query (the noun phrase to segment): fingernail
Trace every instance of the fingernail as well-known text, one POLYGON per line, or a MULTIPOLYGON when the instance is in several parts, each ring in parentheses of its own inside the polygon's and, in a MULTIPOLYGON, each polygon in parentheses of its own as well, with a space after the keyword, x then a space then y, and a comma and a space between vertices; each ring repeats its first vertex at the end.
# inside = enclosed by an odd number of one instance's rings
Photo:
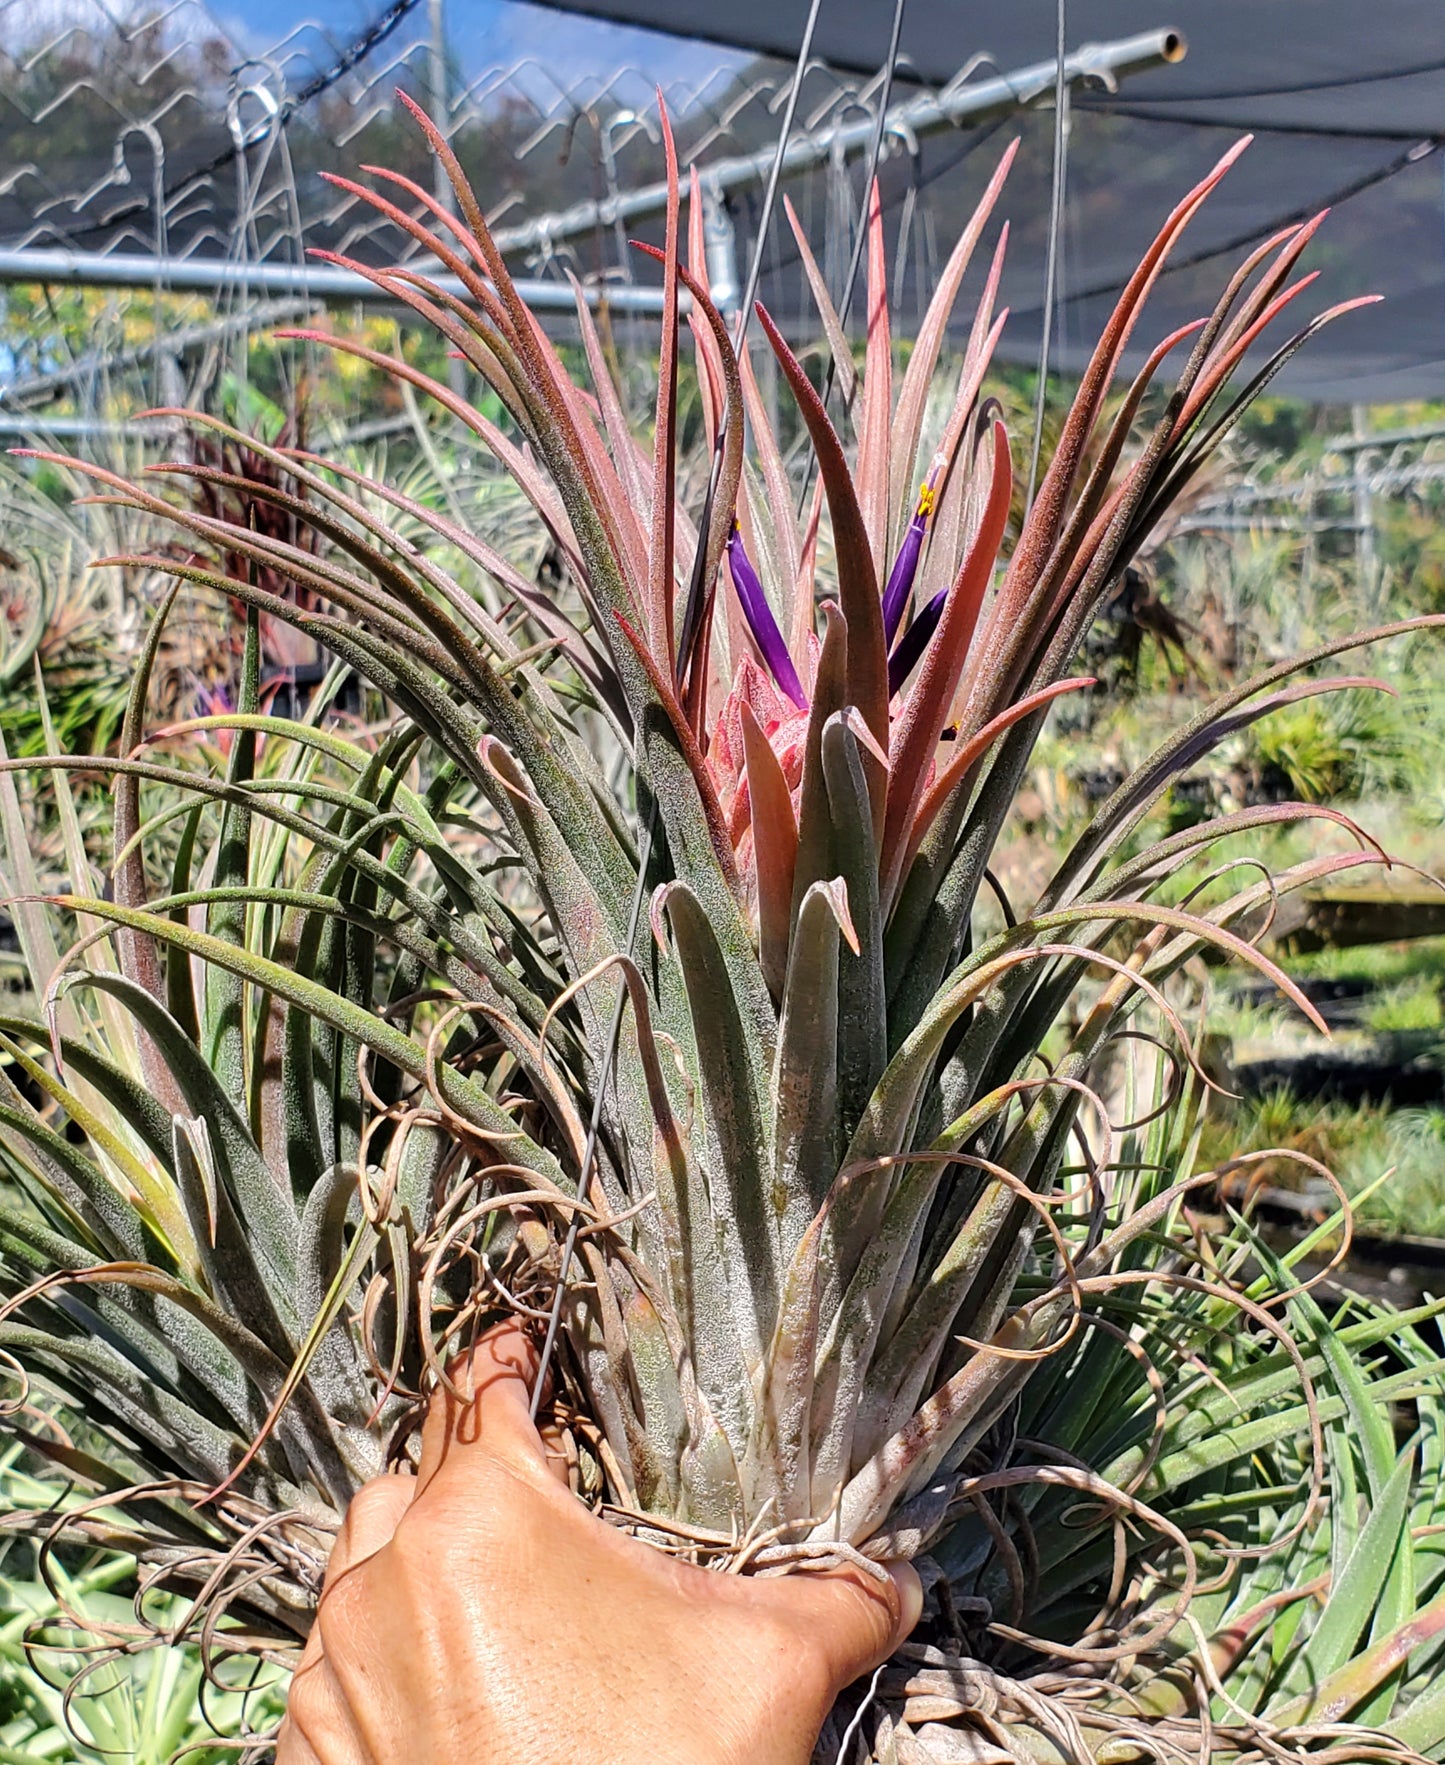
POLYGON ((918 1623, 922 1615, 924 1596, 922 1581, 912 1563, 900 1561, 886 1566, 898 1589, 900 1613, 897 1642, 906 1640, 918 1623))

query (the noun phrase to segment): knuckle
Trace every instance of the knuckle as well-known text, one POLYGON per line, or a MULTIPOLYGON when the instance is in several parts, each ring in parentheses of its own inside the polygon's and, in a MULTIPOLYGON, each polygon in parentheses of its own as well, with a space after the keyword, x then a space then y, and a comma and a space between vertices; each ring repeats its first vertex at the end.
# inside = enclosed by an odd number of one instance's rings
POLYGON ((372 1535, 382 1528, 394 1527, 413 1500, 414 1486, 410 1479, 389 1475, 376 1478, 363 1485, 353 1497, 348 1507, 343 1529, 348 1540, 354 1542, 358 1534, 372 1535))
POLYGON ((459 1549, 459 1529, 450 1516, 433 1510, 430 1506, 419 1505, 414 1507, 403 1516, 393 1536, 393 1554, 402 1573, 423 1567, 429 1576, 438 1565, 453 1557, 459 1549))
POLYGON ((293 1680, 287 1696, 286 1715, 281 1732, 281 1739, 289 1733, 300 1739, 304 1739, 308 1724, 314 1723, 319 1711, 319 1686, 316 1676, 300 1673, 293 1680))
POLYGON ((391 1499, 388 1484, 394 1484, 399 1480, 382 1477, 376 1477, 365 1483, 356 1491, 347 1509, 347 1526, 351 1525, 355 1520, 368 1518, 374 1513, 384 1512, 388 1507, 391 1499))
POLYGON ((347 1569, 327 1585, 319 1602, 315 1621, 320 1633, 323 1650, 329 1653, 344 1645, 348 1637, 355 1634, 357 1622, 372 1603, 371 1578, 368 1573, 370 1559, 347 1569))

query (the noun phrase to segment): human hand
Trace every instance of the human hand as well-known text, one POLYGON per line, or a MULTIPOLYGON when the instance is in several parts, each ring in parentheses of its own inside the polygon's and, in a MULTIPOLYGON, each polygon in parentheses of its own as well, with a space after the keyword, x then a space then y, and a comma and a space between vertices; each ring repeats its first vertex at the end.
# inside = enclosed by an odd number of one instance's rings
POLYGON ((469 1403, 438 1391, 426 1422, 418 1477, 381 1477, 357 1492, 333 1550, 315 1625, 293 1682, 276 1765, 781 1765, 805 1765, 837 1692, 886 1658, 917 1622, 922 1596, 916 1572, 901 1565, 884 1584, 852 1569, 760 1579, 719 1574, 682 1563, 599 1520, 573 1496, 527 1412, 536 1352, 516 1325, 502 1325, 485 1336, 471 1359, 469 1403))

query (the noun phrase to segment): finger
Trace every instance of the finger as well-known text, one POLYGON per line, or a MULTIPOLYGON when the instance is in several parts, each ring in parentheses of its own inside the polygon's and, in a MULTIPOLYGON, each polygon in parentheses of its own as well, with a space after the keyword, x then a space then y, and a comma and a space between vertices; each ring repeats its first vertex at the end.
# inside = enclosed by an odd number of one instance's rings
POLYGON ((288 1717, 282 1723, 277 1735, 275 1765, 321 1765, 320 1759, 305 1737, 288 1717))
POLYGON ((413 1476, 385 1475, 366 1483, 351 1500, 328 1563, 325 1586, 328 1590, 346 1572, 373 1556, 390 1542, 401 1519, 417 1494, 417 1481, 413 1476))
POLYGON ((916 1627, 923 1609, 923 1587, 917 1572, 910 1563, 889 1564, 886 1584, 850 1566, 823 1574, 799 1573, 757 1584, 776 1590, 773 1595, 799 1629, 800 1639, 819 1650, 836 1692, 885 1661, 916 1627))
POLYGON ((328 1765, 378 1765, 363 1737, 349 1704, 324 1658, 297 1670, 288 1692, 286 1715, 282 1731, 288 1750, 283 1751, 278 1737, 277 1765, 312 1765, 312 1761, 326 1761, 328 1765))
POLYGON ((512 1320, 494 1327, 481 1338, 469 1359, 454 1362, 448 1372, 455 1391, 442 1386, 434 1393, 423 1430, 418 1492, 444 1467, 465 1464, 468 1454, 482 1449, 543 1470, 547 1465, 546 1449, 530 1414, 531 1389, 538 1372, 538 1354, 519 1323, 512 1320))

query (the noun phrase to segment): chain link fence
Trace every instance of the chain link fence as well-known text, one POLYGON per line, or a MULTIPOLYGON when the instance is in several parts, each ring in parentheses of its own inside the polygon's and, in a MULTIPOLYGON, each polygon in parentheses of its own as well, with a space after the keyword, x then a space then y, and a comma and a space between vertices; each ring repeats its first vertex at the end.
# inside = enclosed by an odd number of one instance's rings
MULTIPOLYGON (((499 0, 482 15, 442 0, 400 0, 351 27, 312 19, 267 32, 268 0, 247 24, 191 0, 0 0, 0 285, 9 289, 0 359, 0 425, 13 434, 38 414, 60 425, 112 421, 123 390, 146 402, 192 396, 223 373, 246 374, 247 339, 363 287, 315 258, 317 249, 375 264, 407 260, 418 250, 407 234, 327 177, 378 162, 444 194, 417 132, 395 99, 401 88, 440 118, 532 303, 565 327, 572 275, 606 297, 613 316, 656 309, 656 273, 628 247, 629 234, 656 235, 660 168, 659 88, 672 118, 684 171, 701 168, 710 271, 720 298, 737 297, 793 68, 499 0)), ((945 251, 1000 148, 972 157, 1008 117, 1053 96, 1053 63, 1009 73, 978 56, 945 87, 929 90, 897 70, 882 163, 901 331, 922 312, 945 251)), ((884 78, 845 75, 816 62, 805 70, 788 165, 788 189, 834 290, 841 288, 863 202, 858 162, 872 133, 884 78)), ((803 270, 784 225, 767 241, 763 286, 771 307, 786 318, 811 311, 803 270)), ((1070 77, 1097 81, 1166 59, 1164 32, 1071 57, 1070 77)), ((1020 210, 1043 218, 1050 119, 1024 116, 1026 147, 1013 183, 1020 210)), ((624 352, 641 337, 623 318, 614 332, 624 352)))

